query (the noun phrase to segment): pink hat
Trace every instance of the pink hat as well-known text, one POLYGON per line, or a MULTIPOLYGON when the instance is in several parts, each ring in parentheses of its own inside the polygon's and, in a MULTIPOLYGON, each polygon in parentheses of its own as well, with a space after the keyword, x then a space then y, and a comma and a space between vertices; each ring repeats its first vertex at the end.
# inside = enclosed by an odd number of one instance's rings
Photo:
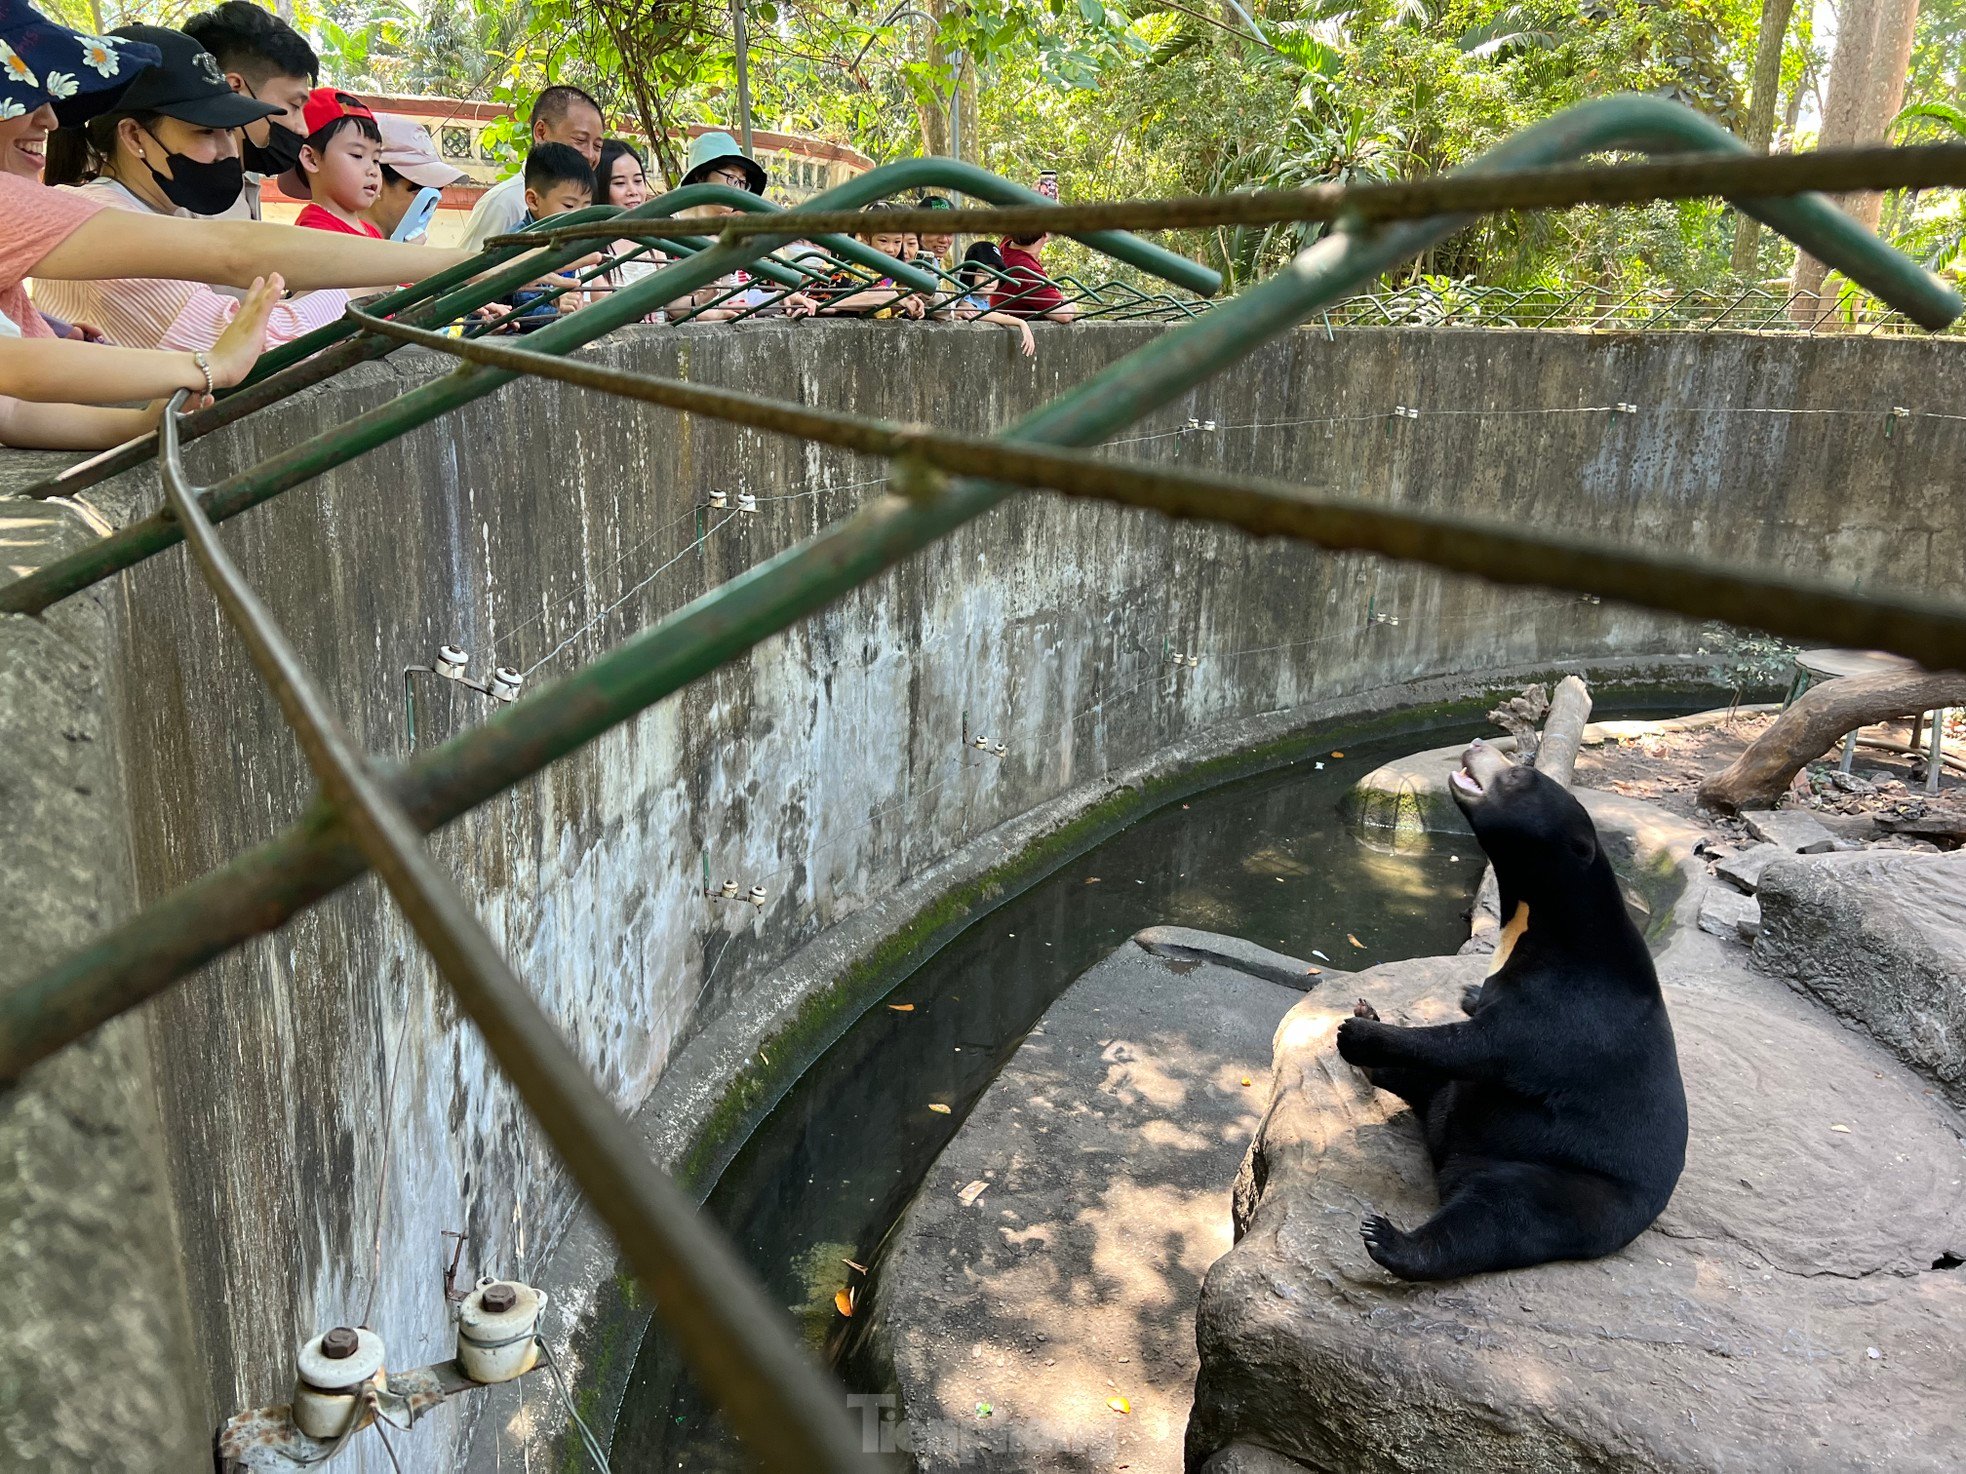
POLYGON ((380 161, 414 184, 425 187, 443 188, 465 178, 464 171, 444 162, 438 155, 428 130, 408 117, 378 112, 375 119, 383 139, 380 161))

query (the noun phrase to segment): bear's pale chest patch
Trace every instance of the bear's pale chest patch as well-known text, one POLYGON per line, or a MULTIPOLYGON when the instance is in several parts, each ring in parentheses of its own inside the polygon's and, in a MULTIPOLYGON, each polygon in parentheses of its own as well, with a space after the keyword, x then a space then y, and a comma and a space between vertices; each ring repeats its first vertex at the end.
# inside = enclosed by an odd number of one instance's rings
POLYGON ((1501 931, 1488 973, 1490 977, 1505 966, 1516 944, 1528 929, 1530 908, 1527 902, 1518 902, 1516 910, 1501 931))

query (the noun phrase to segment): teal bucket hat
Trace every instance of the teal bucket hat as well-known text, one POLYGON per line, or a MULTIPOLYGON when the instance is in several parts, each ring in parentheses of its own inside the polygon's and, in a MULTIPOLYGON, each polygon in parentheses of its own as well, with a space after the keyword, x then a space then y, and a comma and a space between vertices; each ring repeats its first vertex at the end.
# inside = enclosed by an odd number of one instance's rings
POLYGON ((767 177, 765 169, 741 150, 735 138, 724 132, 708 132, 694 138, 691 142, 686 170, 681 181, 684 186, 702 181, 701 177, 719 166, 738 166, 746 174, 749 191, 760 196, 765 192, 767 177))

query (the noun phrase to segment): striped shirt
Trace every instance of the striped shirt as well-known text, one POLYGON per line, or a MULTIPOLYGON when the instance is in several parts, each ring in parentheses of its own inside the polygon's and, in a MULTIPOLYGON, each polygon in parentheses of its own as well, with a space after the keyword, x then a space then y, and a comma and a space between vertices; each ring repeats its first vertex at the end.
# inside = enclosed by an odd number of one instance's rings
MULTIPOLYGON (((132 278, 95 281, 34 280, 33 295, 36 305, 58 317, 100 328, 109 343, 132 347, 185 351, 211 348, 239 311, 240 299, 202 283, 150 278, 132 278)), ((304 293, 277 304, 270 315, 266 337, 268 345, 287 342, 340 319, 349 299, 346 292, 331 289, 304 293)), ((57 194, 84 197, 95 203, 140 212, 151 209, 124 186, 110 178, 100 178, 78 187, 60 189, 57 194)), ((188 212, 180 209, 171 213, 193 219, 188 212)))

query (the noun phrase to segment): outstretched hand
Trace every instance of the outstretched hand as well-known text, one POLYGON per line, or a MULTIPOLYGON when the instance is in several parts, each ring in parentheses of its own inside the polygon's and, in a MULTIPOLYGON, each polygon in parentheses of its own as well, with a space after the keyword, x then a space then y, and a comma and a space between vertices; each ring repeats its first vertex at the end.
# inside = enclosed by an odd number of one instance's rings
POLYGON ((229 388, 244 380, 263 351, 269 316, 284 292, 284 280, 276 273, 255 280, 243 299, 240 309, 207 355, 215 387, 229 388))

